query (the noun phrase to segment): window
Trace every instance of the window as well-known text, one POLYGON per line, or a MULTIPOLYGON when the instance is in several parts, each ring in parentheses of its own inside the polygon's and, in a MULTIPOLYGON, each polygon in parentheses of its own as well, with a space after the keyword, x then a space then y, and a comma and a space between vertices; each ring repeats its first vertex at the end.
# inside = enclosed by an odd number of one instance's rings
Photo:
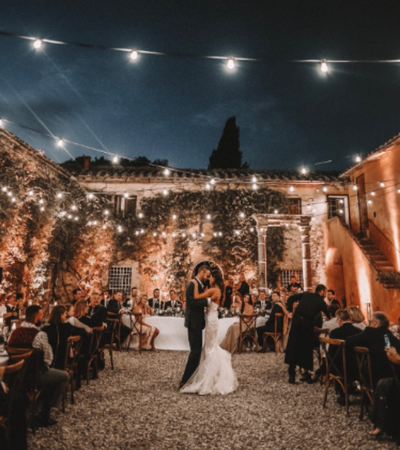
POLYGON ((328 195, 327 198, 328 219, 335 217, 339 217, 344 223, 348 225, 349 224, 348 195, 328 195))
POLYGON ((288 214, 295 215, 300 215, 301 213, 301 198, 287 198, 288 204, 288 214))
POLYGON ((109 271, 109 278, 108 282, 109 286, 109 289, 114 290, 121 290, 124 292, 130 292, 132 285, 132 267, 128 267, 112 266, 109 271))
POLYGON ((297 278, 297 282, 303 286, 303 278, 302 271, 296 270, 282 270, 281 273, 281 283, 286 289, 290 282, 291 282, 290 277, 294 276, 297 278))

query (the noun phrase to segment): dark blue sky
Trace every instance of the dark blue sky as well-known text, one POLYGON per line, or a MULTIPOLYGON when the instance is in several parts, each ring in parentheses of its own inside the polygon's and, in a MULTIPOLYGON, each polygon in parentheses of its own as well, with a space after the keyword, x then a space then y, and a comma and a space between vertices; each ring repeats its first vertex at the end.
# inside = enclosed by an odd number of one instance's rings
MULTIPOLYGON (((151 159, 167 158, 172 166, 200 168, 207 166, 210 153, 217 146, 225 121, 234 114, 241 131, 241 148, 245 159, 253 169, 297 168, 303 165, 327 170, 348 168, 355 153, 365 155, 400 131, 400 65, 334 65, 326 77, 321 75, 316 64, 292 64, 289 60, 302 58, 353 59, 375 59, 400 58, 399 1, 281 0, 212 1, 142 0, 84 1, 13 0, 3 3, 0 18, 0 30, 43 38, 158 51, 246 57, 265 57, 270 63, 240 62, 234 73, 228 73, 222 61, 143 55, 133 64, 124 53, 46 44, 40 52, 33 51, 31 41, 0 37, 0 117, 46 131, 37 118, 54 134, 70 140, 132 157, 144 155, 151 159), (313 167, 314 163, 331 159, 335 162, 313 167)), ((6 125, 10 130, 36 148, 44 150, 47 156, 59 162, 69 158, 65 150, 57 148, 52 140, 14 126, 6 125)), ((75 156, 84 154, 99 155, 68 144, 67 150, 75 156)))

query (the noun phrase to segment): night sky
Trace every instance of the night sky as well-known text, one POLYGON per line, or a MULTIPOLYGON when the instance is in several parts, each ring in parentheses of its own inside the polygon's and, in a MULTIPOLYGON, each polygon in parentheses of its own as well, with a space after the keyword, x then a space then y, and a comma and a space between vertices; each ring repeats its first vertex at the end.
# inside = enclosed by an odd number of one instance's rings
MULTIPOLYGON (((263 58, 269 62, 239 62, 235 71, 228 72, 223 61, 203 59, 140 55, 138 62, 131 62, 127 53, 45 44, 41 51, 34 51, 31 41, 0 36, 0 117, 24 125, 60 136, 73 141, 130 157, 167 158, 171 166, 186 168, 205 168, 212 149, 217 147, 225 121, 235 114, 239 127, 243 158, 254 169, 296 169, 304 165, 312 169, 341 170, 351 166, 355 153, 365 155, 400 132, 400 64, 332 64, 327 75, 322 75, 317 64, 296 64, 289 61, 296 59, 400 59, 399 1, 280 0, 212 1, 178 0, 103 0, 23 1, 1 1, 0 30, 40 38, 164 52, 263 58), (313 165, 325 160, 334 160, 330 164, 313 165)), ((57 162, 84 154, 102 155, 71 145, 59 149, 51 139, 9 124, 5 127, 57 162)))

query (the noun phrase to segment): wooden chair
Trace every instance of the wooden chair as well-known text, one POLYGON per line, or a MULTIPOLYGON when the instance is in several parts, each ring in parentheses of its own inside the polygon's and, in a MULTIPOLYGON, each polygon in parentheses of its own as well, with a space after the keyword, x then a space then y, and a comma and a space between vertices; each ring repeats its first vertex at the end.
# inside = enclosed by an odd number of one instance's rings
POLYGON ((277 355, 277 351, 278 341, 281 341, 283 348, 283 314, 281 313, 276 313, 274 317, 274 331, 272 332, 264 332, 263 335, 263 350, 265 347, 267 338, 270 337, 274 340, 275 348, 275 355, 277 355), (278 320, 282 318, 282 331, 278 333, 278 320))
POLYGON ((94 327, 92 330, 92 334, 89 347, 88 354, 86 355, 79 355, 79 358, 87 358, 86 365, 86 379, 88 385, 89 383, 89 370, 93 362, 94 363, 93 374, 93 378, 97 378, 98 368, 98 357, 101 339, 104 331, 103 327, 94 327))
POLYGON ((36 412, 39 400, 43 392, 43 388, 39 388, 37 379, 39 372, 43 367, 43 351, 38 349, 21 348, 6 346, 6 349, 11 358, 15 357, 14 361, 23 358, 26 362, 23 375, 23 384, 30 406, 30 426, 34 435, 36 430, 35 421, 36 412), (26 357, 27 353, 30 353, 30 357, 26 357))
POLYGON ((116 314, 108 311, 107 315, 108 319, 114 320, 118 320, 118 323, 114 333, 114 338, 116 341, 116 350, 120 351, 122 350, 121 335, 122 314, 116 314))
POLYGON ((370 357, 368 348, 355 346, 354 351, 356 356, 361 390, 360 420, 362 420, 364 416, 364 409, 368 409, 367 408, 368 403, 373 406, 374 397, 373 382, 372 378, 371 365, 370 357))
POLYGON ((343 391, 345 398, 345 403, 347 416, 349 416, 348 388, 347 381, 346 363, 345 344, 345 340, 332 339, 321 336, 319 339, 322 345, 325 356, 326 367, 325 390, 323 406, 325 409, 330 385, 337 383, 343 391), (332 357, 329 351, 328 353, 327 345, 332 346, 338 347, 332 357), (337 366, 339 361, 341 361, 341 367, 337 366))
MULTIPOLYGON (((4 381, 9 389, 7 393, 5 393, 7 400, 8 407, 8 411, 12 411, 14 400, 15 402, 15 394, 22 388, 21 375, 23 367, 25 363, 25 359, 21 359, 20 361, 10 365, 4 367, 0 367, 0 381, 4 381)), ((0 427, 4 428, 7 441, 9 438, 9 414, 4 414, 6 415, 0 416, 0 427)))
POLYGON ((120 320, 119 318, 113 319, 108 318, 107 320, 108 330, 109 341, 104 344, 100 349, 100 353, 103 357, 106 350, 108 350, 110 358, 111 370, 114 370, 113 357, 113 353, 114 349, 117 350, 118 346, 118 344, 114 342, 116 334, 118 331, 120 320))
POLYGON ((130 319, 131 325, 131 333, 129 337, 127 349, 127 351, 129 351, 132 338, 134 335, 138 335, 138 339, 139 341, 138 346, 138 350, 140 354, 141 352, 141 335, 143 334, 141 321, 142 319, 142 314, 134 314, 133 312, 129 312, 130 319))
POLYGON ((259 348, 258 343, 256 327, 256 322, 258 315, 254 314, 250 315, 240 314, 239 317, 240 320, 239 325, 240 332, 239 337, 238 349, 238 353, 241 353, 242 349, 242 344, 245 339, 249 339, 252 340, 256 347, 257 352, 259 348))
POLYGON ((65 412, 65 403, 66 395, 68 388, 70 388, 71 398, 71 404, 74 404, 75 380, 78 375, 78 359, 80 351, 82 341, 80 336, 72 336, 67 339, 66 353, 65 356, 64 369, 69 375, 69 380, 67 384, 66 388, 62 396, 62 411, 65 412))
MULTIPOLYGON (((314 348, 314 352, 313 350, 315 356, 318 360, 319 366, 320 368, 323 364, 323 359, 324 357, 321 344, 314 348)), ((329 336, 330 330, 331 329, 325 328, 314 327, 314 332, 318 339, 318 342, 320 342, 319 339, 320 336, 327 337, 329 336)))

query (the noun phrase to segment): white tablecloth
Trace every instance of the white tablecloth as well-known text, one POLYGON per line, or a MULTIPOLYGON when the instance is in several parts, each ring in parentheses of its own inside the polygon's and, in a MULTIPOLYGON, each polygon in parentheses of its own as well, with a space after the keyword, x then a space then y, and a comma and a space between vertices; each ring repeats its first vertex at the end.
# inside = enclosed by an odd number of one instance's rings
MULTIPOLYGON (((189 351, 188 335, 187 328, 184 327, 184 318, 150 316, 145 319, 146 324, 159 328, 160 332, 155 341, 155 347, 160 350, 166 350, 189 351)), ((227 318, 219 319, 218 342, 221 343, 225 336, 229 326, 236 322, 240 322, 238 317, 234 317, 232 318, 227 318)), ((131 341, 131 348, 137 348, 138 344, 138 338, 136 334, 131 341)), ((128 326, 131 327, 130 319, 128 315, 123 315, 123 323, 128 326)), ((257 326, 261 326, 265 324, 267 318, 259 317, 257 320, 257 326)), ((127 345, 127 341, 123 344, 127 345)))

